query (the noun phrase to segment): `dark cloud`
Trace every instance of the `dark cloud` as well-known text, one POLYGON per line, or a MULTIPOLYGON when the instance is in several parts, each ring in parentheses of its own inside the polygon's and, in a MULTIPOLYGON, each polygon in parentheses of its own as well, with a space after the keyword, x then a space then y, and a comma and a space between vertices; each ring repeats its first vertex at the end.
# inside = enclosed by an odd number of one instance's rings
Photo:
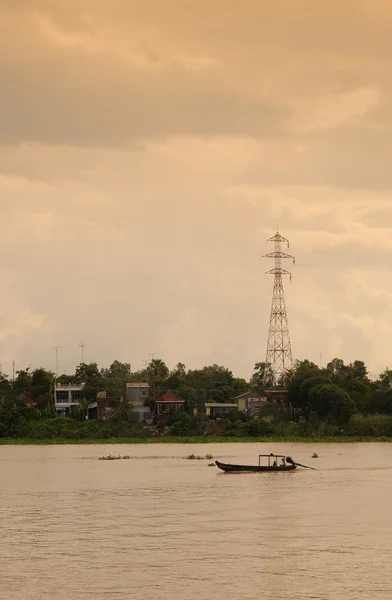
MULTIPOLYGON (((301 0, 284 0, 270 5, 247 0, 239 6, 237 2, 226 2, 224 7, 205 2, 171 0, 167 2, 111 2, 89 1, 81 7, 79 2, 36 2, 32 12, 31 3, 20 0, 17 4, 8 4, 3 25, 3 49, 0 72, 4 92, 0 99, 0 142, 13 144, 25 141, 86 146, 123 145, 134 139, 187 135, 208 136, 245 136, 268 140, 279 139, 304 140, 297 127, 298 110, 313 103, 330 91, 355 91, 359 86, 390 87, 383 73, 392 45, 387 18, 381 18, 380 5, 368 16, 370 3, 322 4, 301 0)), ((309 159, 316 162, 324 147, 316 133, 306 136, 318 144, 311 149, 309 159)), ((353 133, 340 130, 333 135, 339 145, 353 133)), ((380 137, 373 130, 374 144, 380 144, 380 137)), ((384 120, 390 116, 387 102, 384 120)), ((351 141, 361 147, 362 139, 351 141)), ((374 180, 384 173, 375 171, 374 180)))
POLYGON ((171 135, 224 136, 255 136, 267 139, 284 136, 290 117, 290 110, 262 99, 254 98, 242 92, 225 89, 225 85, 210 75, 190 73, 177 63, 162 71, 142 75, 137 70, 122 64, 103 64, 90 57, 71 60, 59 60, 56 67, 52 64, 53 78, 41 71, 38 77, 23 77, 19 68, 10 72, 0 68, 0 76, 7 94, 0 97, 0 139, 2 143, 34 142, 88 146, 125 145, 135 139, 167 137, 171 135))

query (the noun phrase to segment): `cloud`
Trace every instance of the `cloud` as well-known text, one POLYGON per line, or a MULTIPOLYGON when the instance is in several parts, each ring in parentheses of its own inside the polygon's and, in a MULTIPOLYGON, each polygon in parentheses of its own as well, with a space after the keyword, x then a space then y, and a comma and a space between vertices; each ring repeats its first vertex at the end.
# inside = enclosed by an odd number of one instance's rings
POLYGON ((392 286, 389 282, 391 259, 391 80, 389 76, 392 13, 387 2, 316 3, 305 0, 267 2, 148 1, 46 1, 16 0, 2 4, 0 74, 5 92, 0 99, 0 267, 5 278, 2 350, 4 361, 55 367, 53 347, 60 345, 60 364, 70 372, 79 359, 79 340, 87 342, 86 358, 104 365, 116 358, 138 366, 155 351, 171 366, 183 359, 190 368, 208 362, 226 363, 238 375, 250 376, 253 363, 264 358, 273 280, 263 274, 270 266, 259 257, 270 249, 264 241, 273 234, 276 223, 291 242, 296 261, 292 283, 285 286, 294 357, 316 359, 320 351, 325 361, 340 353, 345 360, 364 359, 376 370, 388 363, 392 286))
POLYGON ((1 137, 2 143, 39 142, 85 146, 124 145, 135 139, 174 136, 244 136, 265 139, 306 139, 306 133, 353 122, 361 128, 361 119, 382 98, 390 97, 390 85, 385 77, 387 40, 381 34, 389 21, 378 7, 373 9, 366 54, 362 53, 364 28, 370 28, 366 2, 357 10, 339 8, 340 28, 336 26, 337 5, 314 8, 310 2, 279 2, 273 7, 248 1, 240 7, 226 3, 224 11, 203 2, 183 4, 177 1, 166 3, 164 12, 158 2, 149 3, 149 8, 137 1, 130 6, 121 1, 111 3, 110 14, 104 2, 86 2, 82 11, 78 3, 57 3, 37 2, 33 11, 29 3, 20 2, 4 11, 1 28, 4 49, 0 72, 7 94, 0 99, 1 137))

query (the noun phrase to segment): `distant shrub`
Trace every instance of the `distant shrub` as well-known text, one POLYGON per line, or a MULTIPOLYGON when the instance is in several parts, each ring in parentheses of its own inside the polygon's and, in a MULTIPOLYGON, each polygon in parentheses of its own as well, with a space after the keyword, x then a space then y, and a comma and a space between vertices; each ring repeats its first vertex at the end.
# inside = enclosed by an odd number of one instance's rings
POLYGON ((359 413, 351 416, 349 423, 349 431, 352 435, 367 436, 392 436, 392 415, 381 415, 377 414, 373 415, 364 415, 359 413))
POLYGON ((119 437, 124 438, 138 438, 142 439, 152 437, 152 431, 144 427, 139 424, 125 421, 102 421, 92 420, 81 422, 71 418, 54 418, 50 419, 44 419, 28 422, 19 427, 16 433, 19 437, 24 437, 36 440, 49 439, 64 439, 68 440, 77 439, 106 439, 119 437))

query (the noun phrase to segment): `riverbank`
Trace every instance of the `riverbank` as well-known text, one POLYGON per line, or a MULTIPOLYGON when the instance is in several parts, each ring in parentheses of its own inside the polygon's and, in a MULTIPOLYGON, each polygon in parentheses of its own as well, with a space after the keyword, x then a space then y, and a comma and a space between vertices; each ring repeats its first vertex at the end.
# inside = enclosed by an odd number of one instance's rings
POLYGON ((201 437, 189 436, 185 437, 169 436, 164 436, 160 437, 138 438, 74 439, 42 439, 14 438, 0 438, 0 445, 94 445, 117 444, 211 444, 221 443, 223 444, 230 443, 300 443, 304 444, 325 443, 369 443, 374 442, 392 443, 392 437, 348 436, 304 437, 293 436, 281 437, 276 436, 268 437, 227 437, 211 436, 201 437))

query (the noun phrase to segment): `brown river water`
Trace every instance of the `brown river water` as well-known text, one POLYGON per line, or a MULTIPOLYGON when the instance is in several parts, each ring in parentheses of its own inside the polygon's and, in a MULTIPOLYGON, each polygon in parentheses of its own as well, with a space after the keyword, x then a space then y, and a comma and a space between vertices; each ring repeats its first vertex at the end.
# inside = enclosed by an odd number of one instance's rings
POLYGON ((392 446, 388 444, 240 444, 179 445, 0 446, 0 598, 6 600, 257 600, 367 600, 392 599, 392 446), (301 469, 286 473, 225 474, 208 465, 209 460, 191 461, 184 458, 192 453, 204 455, 208 453, 225 462, 256 464, 259 453, 275 452, 290 455, 299 462, 316 467, 316 471, 301 469), (98 461, 98 457, 110 454, 132 455, 130 460, 98 461), (318 459, 311 458, 313 452, 320 454, 318 459))

